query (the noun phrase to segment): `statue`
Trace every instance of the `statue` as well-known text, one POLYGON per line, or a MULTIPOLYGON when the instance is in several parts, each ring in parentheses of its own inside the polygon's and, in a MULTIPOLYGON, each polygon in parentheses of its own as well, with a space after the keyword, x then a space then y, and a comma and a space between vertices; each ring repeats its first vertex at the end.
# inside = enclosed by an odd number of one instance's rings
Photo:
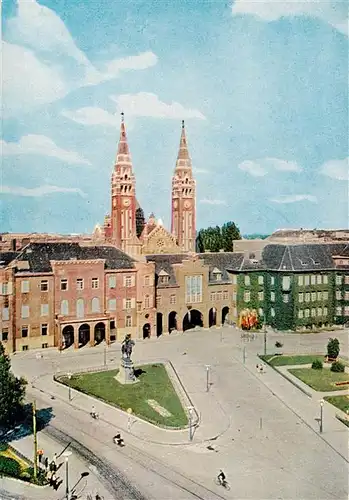
POLYGON ((134 369, 133 364, 131 358, 133 347, 135 343, 131 338, 131 334, 126 334, 126 335, 122 343, 121 350, 121 355, 122 353, 119 371, 115 378, 119 383, 124 384, 130 384, 137 383, 138 381, 134 373, 134 369))
POLYGON ((135 344, 135 343, 131 338, 131 334, 127 334, 125 337, 125 339, 123 340, 121 349, 123 358, 126 359, 130 359, 132 353, 133 347, 135 344))

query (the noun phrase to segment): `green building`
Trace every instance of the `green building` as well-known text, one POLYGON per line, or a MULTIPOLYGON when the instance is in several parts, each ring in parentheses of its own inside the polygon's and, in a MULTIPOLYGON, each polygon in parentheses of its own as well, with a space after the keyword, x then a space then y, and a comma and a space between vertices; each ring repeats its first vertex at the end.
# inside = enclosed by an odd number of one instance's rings
POLYGON ((259 324, 267 324, 278 330, 297 330, 316 329, 336 324, 344 324, 349 322, 349 246, 345 244, 300 244, 295 245, 267 245, 263 250, 261 260, 244 257, 238 268, 227 270, 237 276, 237 300, 238 316, 245 309, 254 309, 258 312, 259 324))

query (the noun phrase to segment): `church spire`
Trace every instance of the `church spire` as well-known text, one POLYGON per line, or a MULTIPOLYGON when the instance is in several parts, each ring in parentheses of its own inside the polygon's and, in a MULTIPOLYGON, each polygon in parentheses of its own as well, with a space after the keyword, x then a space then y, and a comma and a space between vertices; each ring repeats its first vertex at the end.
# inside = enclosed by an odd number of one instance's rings
POLYGON ((191 162, 189 154, 187 141, 186 137, 185 124, 184 120, 182 120, 182 128, 180 140, 179 150, 177 158, 176 168, 183 166, 187 167, 191 167, 191 162))
POLYGON ((121 116, 120 137, 118 146, 117 157, 117 161, 119 155, 125 155, 130 156, 129 146, 128 145, 126 131, 124 120, 124 114, 122 111, 121 116))

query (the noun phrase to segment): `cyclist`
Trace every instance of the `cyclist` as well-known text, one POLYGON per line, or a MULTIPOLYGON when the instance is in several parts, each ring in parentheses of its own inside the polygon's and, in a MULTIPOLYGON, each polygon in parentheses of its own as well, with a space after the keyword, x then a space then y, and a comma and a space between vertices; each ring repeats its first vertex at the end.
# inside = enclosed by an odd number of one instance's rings
POLYGON ((220 470, 220 474, 219 472, 218 478, 219 482, 223 485, 226 481, 226 477, 223 471, 224 470, 220 470))

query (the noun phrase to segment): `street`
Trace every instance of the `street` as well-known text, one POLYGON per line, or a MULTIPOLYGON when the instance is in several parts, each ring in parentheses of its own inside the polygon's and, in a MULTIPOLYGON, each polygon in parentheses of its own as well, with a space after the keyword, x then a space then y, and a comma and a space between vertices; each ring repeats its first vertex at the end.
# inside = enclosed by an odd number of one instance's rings
MULTIPOLYGON (((325 409, 325 431, 322 437, 318 434, 315 419, 318 409, 318 401, 308 398, 271 369, 263 375, 256 374, 257 352, 263 352, 263 334, 257 334, 255 341, 243 342, 238 331, 230 327, 204 330, 136 342, 133 359, 135 364, 167 359, 171 361, 202 418, 190 444, 187 431, 166 431, 135 419, 128 434, 126 416, 119 410, 97 402, 96 407, 101 416, 99 421, 91 421, 89 414, 91 402, 87 396, 75 393, 69 403, 67 389, 52 381, 52 373, 104 366, 104 346, 60 353, 55 350, 43 351, 43 358, 37 359, 34 352, 20 353, 12 357, 12 365, 16 374, 24 375, 34 387, 28 386, 28 399, 36 398, 40 407, 52 406, 54 417, 46 428, 38 434, 61 441, 71 439, 76 440, 73 450, 83 462, 96 468, 96 474, 91 473, 93 479, 105 493, 105 498, 146 498, 159 499, 224 498, 257 499, 298 498, 317 499, 348 498, 348 430, 334 418, 332 409, 327 403, 325 409), (229 492, 215 485, 213 479, 222 468, 233 487, 229 492), (111 439, 117 429, 122 431, 126 444, 124 449, 116 449, 111 439), (209 365, 209 390, 207 393, 207 369, 209 365)), ((267 333, 267 352, 275 353, 275 340, 283 342, 283 353, 325 352, 328 338, 336 335, 341 341, 341 355, 348 356, 348 342, 347 331, 307 335, 267 333)), ((107 349, 107 364, 111 369, 119 366, 120 346, 116 344, 107 349)))

